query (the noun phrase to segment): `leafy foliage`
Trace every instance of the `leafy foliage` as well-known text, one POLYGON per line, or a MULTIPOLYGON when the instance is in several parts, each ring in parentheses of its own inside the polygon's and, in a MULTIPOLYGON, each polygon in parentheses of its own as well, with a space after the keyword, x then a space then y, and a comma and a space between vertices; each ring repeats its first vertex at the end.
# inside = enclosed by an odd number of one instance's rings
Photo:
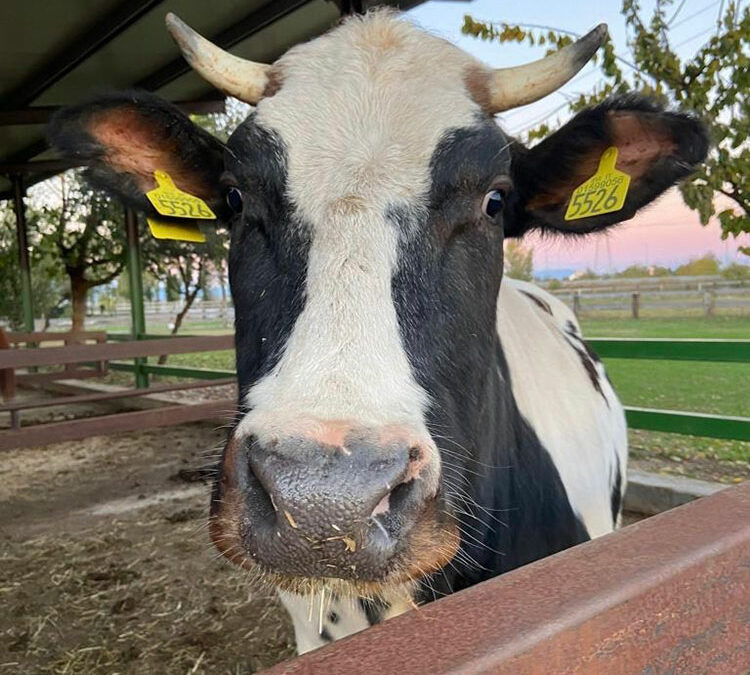
MULTIPOLYGON (((724 10, 718 20, 713 35, 687 59, 681 59, 670 39, 670 25, 685 3, 674 10, 668 10, 675 0, 658 0, 651 16, 646 18, 637 0, 622 0, 622 12, 628 33, 629 61, 616 53, 610 38, 596 58, 603 80, 591 93, 581 95, 569 103, 570 112, 574 112, 616 94, 637 90, 660 100, 698 113, 709 126, 714 146, 708 159, 692 178, 680 187, 685 204, 697 211, 704 226, 715 213, 721 225, 723 239, 733 236, 741 241, 740 251, 750 256, 746 237, 750 231, 750 145, 747 141, 750 121, 750 5, 741 10, 737 0, 720 5, 724 10), (717 212, 714 193, 720 193, 732 201, 732 207, 717 212)), ((553 50, 570 43, 575 35, 552 27, 481 23, 466 15, 462 31, 484 40, 550 45, 553 50)), ((542 138, 551 131, 545 123, 528 133, 530 139, 542 138)))
MULTIPOLYGON (((6 321, 11 328, 19 330, 23 328, 23 318, 21 298, 21 282, 15 233, 15 217, 9 201, 0 205, 0 320, 6 321)), ((38 246, 32 245, 30 253, 33 308, 36 317, 44 317, 46 321, 59 312, 69 299, 62 266, 57 258, 38 246)))
POLYGON ((39 207, 28 209, 28 226, 36 232, 40 251, 61 261, 70 283, 70 296, 73 307, 73 330, 83 330, 88 292, 93 288, 110 283, 121 273, 126 261, 126 238, 123 206, 99 191, 93 191, 83 183, 79 173, 69 172, 56 177, 47 187, 53 197, 39 207))
POLYGON ((504 252, 504 270, 507 275, 512 278, 522 280, 531 281, 533 277, 533 251, 529 248, 525 247, 519 240, 512 239, 507 241, 504 252))
POLYGON ((693 259, 686 263, 677 267, 673 273, 678 276, 688 276, 717 275, 719 272, 719 262, 711 252, 698 258, 693 259))

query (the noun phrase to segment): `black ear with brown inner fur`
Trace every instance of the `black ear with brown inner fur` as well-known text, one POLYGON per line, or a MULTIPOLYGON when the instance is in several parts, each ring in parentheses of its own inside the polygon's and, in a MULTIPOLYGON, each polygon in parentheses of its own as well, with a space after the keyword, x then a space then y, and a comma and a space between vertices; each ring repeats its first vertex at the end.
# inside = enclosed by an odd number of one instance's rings
POLYGON ((155 212, 145 196, 146 192, 156 187, 153 171, 162 170, 169 174, 177 187, 206 201, 220 218, 225 210, 220 180, 224 167, 224 146, 220 141, 196 125, 172 104, 145 92, 120 92, 102 96, 87 103, 62 109, 52 120, 48 129, 49 143, 64 156, 87 165, 87 178, 94 186, 105 190, 136 209, 150 214, 155 212))
POLYGON ((637 210, 649 203, 671 186, 694 171, 696 167, 707 155, 709 143, 705 126, 692 115, 665 111, 651 101, 635 95, 612 99, 594 108, 582 111, 559 130, 531 149, 516 146, 512 162, 512 173, 516 191, 515 210, 506 223, 506 237, 520 236, 530 229, 535 229, 580 234, 596 231, 633 217, 637 210), (614 212, 568 221, 564 217, 574 190, 596 173, 603 153, 610 147, 618 148, 616 169, 630 175, 630 184, 623 208, 614 212))

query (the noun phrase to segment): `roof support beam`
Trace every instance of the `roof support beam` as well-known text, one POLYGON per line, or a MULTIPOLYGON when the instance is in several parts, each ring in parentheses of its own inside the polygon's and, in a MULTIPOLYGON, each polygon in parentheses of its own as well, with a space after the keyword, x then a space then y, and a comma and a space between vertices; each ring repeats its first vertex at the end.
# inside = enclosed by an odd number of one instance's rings
MULTIPOLYGON (((35 106, 24 108, 0 110, 0 126, 27 125, 46 124, 60 107, 56 106, 35 106)), ((173 103, 186 114, 198 114, 223 113, 225 109, 225 99, 205 99, 207 100, 184 101, 173 103)))
POLYGON ((12 176, 23 175, 27 176, 36 174, 49 173, 53 174, 82 165, 78 162, 61 159, 54 159, 52 160, 42 160, 23 162, 0 162, 0 175, 5 175, 12 176))
POLYGON ((21 280, 21 297, 25 329, 31 333, 34 329, 34 319, 32 299, 31 268, 30 268, 24 196, 25 191, 22 180, 19 176, 13 176, 14 202, 16 221, 17 249, 21 280))
POLYGON ((143 16, 164 0, 123 0, 115 9, 93 25, 87 26, 74 41, 58 52, 54 54, 13 90, 4 96, 3 109, 10 109, 24 107, 30 103, 94 53, 107 44, 143 16))

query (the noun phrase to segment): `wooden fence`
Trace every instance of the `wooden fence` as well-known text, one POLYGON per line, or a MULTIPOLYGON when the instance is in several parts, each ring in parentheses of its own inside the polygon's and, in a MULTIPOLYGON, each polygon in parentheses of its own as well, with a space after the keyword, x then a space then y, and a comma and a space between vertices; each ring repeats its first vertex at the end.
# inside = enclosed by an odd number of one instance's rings
MULTIPOLYGON (((219 378, 214 370, 210 379, 191 383, 161 384, 156 386, 70 396, 16 401, 12 391, 8 390, 0 412, 10 413, 11 428, 0 432, 0 450, 46 444, 52 442, 81 439, 93 435, 114 433, 177 424, 218 417, 229 418, 236 405, 236 399, 232 398, 206 402, 193 405, 172 405, 150 410, 141 410, 26 426, 21 425, 21 413, 30 409, 63 405, 71 406, 140 397, 148 394, 178 391, 235 382, 233 372, 219 378)), ((34 376, 39 382, 80 379, 82 372, 85 376, 105 374, 113 359, 135 359, 133 370, 148 367, 140 361, 146 357, 173 354, 193 353, 233 348, 234 339, 232 335, 195 337, 165 338, 114 343, 80 344, 81 335, 59 334, 42 334, 47 341, 66 342, 65 346, 21 349, 0 348, 0 373, 4 373, 4 379, 15 377, 16 381, 26 378, 27 384, 36 382, 34 376), (51 372, 16 375, 18 369, 37 369, 50 366, 63 367, 51 372), (94 363, 87 368, 78 366, 94 363)), ((39 334, 14 336, 16 342, 40 342, 39 334)))

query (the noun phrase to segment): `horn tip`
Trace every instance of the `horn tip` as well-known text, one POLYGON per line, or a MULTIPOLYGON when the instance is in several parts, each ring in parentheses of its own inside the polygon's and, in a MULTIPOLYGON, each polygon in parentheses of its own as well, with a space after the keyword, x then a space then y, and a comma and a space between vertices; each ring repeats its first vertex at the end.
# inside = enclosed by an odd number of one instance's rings
POLYGON ((175 41, 185 57, 190 63, 194 53, 196 34, 180 17, 170 11, 165 17, 165 23, 167 30, 175 41))
POLYGON ((168 29, 171 29, 176 27, 183 23, 181 19, 175 14, 171 12, 168 12, 165 17, 165 23, 168 29))
POLYGON ((606 40, 608 33, 608 27, 607 23, 601 23, 590 31, 586 38, 590 38, 599 46, 606 40))

